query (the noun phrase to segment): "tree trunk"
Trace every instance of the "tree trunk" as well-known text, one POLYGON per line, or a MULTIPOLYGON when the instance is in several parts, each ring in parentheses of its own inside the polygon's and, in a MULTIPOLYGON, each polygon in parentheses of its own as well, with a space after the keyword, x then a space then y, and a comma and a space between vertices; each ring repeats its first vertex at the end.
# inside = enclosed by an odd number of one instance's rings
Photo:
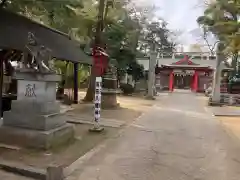
POLYGON ((94 66, 92 66, 91 69, 91 75, 90 75, 88 87, 87 92, 83 100, 83 101, 88 102, 92 102, 94 100, 95 92, 95 82, 96 78, 94 74, 95 73, 92 73, 94 69, 94 66))
MULTIPOLYGON (((105 4, 105 0, 99 0, 99 5, 98 20, 96 29, 95 42, 95 47, 99 46, 100 47, 101 47, 102 39, 101 39, 103 27, 103 23, 104 19, 103 15, 104 15, 105 4)), ((95 90, 95 81, 96 77, 94 73, 94 63, 91 68, 91 73, 89 81, 89 83, 86 95, 84 99, 82 99, 86 102, 92 102, 94 100, 95 90)))

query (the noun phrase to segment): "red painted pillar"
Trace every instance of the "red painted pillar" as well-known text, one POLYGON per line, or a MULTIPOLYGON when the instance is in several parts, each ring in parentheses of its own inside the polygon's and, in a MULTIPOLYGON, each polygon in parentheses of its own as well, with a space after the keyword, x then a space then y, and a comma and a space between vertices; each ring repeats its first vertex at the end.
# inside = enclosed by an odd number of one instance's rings
POLYGON ((193 89, 196 93, 198 90, 198 73, 199 72, 195 71, 193 85, 193 89))
POLYGON ((174 77, 174 75, 173 70, 170 74, 169 79, 169 91, 171 91, 172 93, 173 89, 174 77))
POLYGON ((194 74, 191 79, 192 79, 191 84, 191 89, 193 92, 194 88, 194 85, 195 73, 194 74))

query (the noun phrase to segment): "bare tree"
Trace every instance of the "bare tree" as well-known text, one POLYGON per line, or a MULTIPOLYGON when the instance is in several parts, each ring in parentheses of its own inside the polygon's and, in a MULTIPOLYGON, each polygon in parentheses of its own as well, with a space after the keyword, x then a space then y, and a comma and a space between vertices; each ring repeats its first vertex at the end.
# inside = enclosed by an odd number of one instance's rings
POLYGON ((212 32, 208 32, 203 28, 199 28, 195 29, 191 31, 190 32, 195 39, 196 37, 196 40, 204 44, 205 44, 205 47, 206 45, 212 57, 213 56, 215 55, 215 51, 216 45, 218 41, 216 40, 215 39, 211 33, 212 32))

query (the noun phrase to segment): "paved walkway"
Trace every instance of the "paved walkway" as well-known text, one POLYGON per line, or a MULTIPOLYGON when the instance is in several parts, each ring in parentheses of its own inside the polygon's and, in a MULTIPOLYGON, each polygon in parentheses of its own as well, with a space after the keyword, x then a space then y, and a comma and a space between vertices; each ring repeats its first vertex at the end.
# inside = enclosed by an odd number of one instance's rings
POLYGON ((124 132, 119 136, 107 143, 106 147, 101 150, 86 162, 79 166, 79 168, 66 179, 68 180, 240 180, 240 150, 238 142, 228 136, 222 128, 218 121, 209 113, 204 110, 203 104, 199 98, 195 95, 190 93, 172 93, 157 100, 157 104, 147 113, 124 130, 124 132))

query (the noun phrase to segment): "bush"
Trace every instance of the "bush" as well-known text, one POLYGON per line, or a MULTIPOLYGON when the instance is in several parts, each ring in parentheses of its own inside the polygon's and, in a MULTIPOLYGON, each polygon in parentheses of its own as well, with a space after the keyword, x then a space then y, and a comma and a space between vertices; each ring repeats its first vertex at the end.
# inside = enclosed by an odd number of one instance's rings
POLYGON ((132 94, 134 91, 134 87, 130 84, 120 84, 120 89, 122 90, 123 94, 128 95, 128 94, 132 94))

